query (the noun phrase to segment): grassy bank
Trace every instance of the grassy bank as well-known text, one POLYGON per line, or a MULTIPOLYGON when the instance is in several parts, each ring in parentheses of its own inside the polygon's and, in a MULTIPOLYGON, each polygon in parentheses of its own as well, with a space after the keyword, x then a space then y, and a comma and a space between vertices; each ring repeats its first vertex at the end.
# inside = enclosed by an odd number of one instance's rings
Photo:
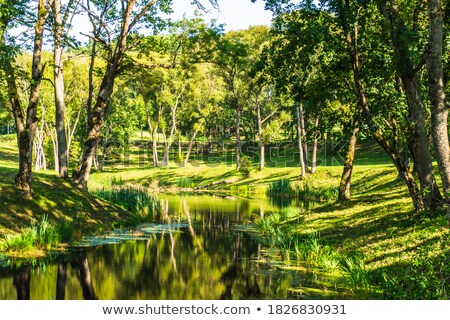
POLYGON ((33 173, 33 184, 35 195, 34 200, 23 200, 18 194, 13 184, 17 169, 17 148, 14 140, 0 142, 0 248, 11 256, 36 256, 43 255, 48 249, 61 249, 61 243, 79 238, 85 234, 99 233, 118 225, 124 224, 134 216, 129 212, 108 202, 95 197, 74 187, 70 182, 61 180, 51 171, 33 173), (39 233, 43 228, 47 231, 39 233))

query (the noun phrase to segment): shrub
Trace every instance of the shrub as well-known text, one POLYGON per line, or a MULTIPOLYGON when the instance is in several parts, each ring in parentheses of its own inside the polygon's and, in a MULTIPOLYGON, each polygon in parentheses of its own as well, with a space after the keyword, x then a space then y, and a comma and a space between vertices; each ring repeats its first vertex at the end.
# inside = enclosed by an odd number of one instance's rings
POLYGON ((251 158, 247 156, 242 156, 240 162, 240 167, 239 171, 242 175, 245 178, 249 178, 254 170, 255 170, 255 167, 251 158))

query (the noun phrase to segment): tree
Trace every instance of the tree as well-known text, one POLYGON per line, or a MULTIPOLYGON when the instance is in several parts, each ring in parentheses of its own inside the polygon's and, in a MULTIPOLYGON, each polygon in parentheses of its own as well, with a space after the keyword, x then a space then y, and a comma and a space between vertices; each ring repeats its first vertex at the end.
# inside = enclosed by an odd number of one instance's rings
MULTIPOLYGON (((448 108, 446 104, 445 83, 443 67, 443 15, 442 2, 439 0, 428 0, 428 17, 429 21, 428 44, 428 49, 425 56, 428 73, 428 78, 429 94, 431 110, 431 131, 444 192, 447 206, 447 215, 450 216, 450 154, 448 134, 448 108)), ((450 7, 447 3, 447 10, 450 7)))
POLYGON ((55 120, 57 147, 57 157, 55 157, 55 169, 64 180, 68 177, 69 153, 67 144, 66 127, 65 121, 66 117, 65 92, 64 88, 63 55, 65 42, 65 38, 64 34, 67 29, 71 13, 75 11, 80 1, 74 4, 75 0, 69 0, 64 11, 60 0, 54 0, 52 5, 53 21, 53 42, 54 48, 53 52, 54 76, 55 113, 55 120))
MULTIPOLYGON (((279 91, 291 96, 295 103, 296 126, 301 173, 300 177, 304 178, 309 170, 308 146, 306 125, 308 121, 305 116, 305 104, 316 99, 316 103, 308 103, 315 108, 318 104, 314 86, 317 85, 317 81, 326 70, 331 62, 336 46, 332 30, 331 18, 326 12, 306 7, 290 12, 281 13, 275 20, 273 29, 274 39, 270 49, 271 61, 271 72, 276 81, 276 85, 279 91)), ((326 88, 320 93, 325 100, 329 94, 330 90, 326 88)), ((317 111, 310 110, 310 115, 317 111)))
POLYGON ((225 98, 230 107, 235 111, 235 123, 236 153, 235 157, 236 161, 236 170, 240 170, 242 152, 241 143, 241 138, 242 114, 244 109, 250 101, 254 82, 251 77, 252 64, 256 62, 257 57, 263 45, 267 38, 268 31, 267 27, 257 26, 244 31, 231 31, 224 35, 220 35, 216 40, 214 50, 210 61, 217 66, 219 76, 223 79, 227 89, 227 94, 225 98))
POLYGON ((130 41, 130 36, 135 28, 144 18, 151 20, 150 16, 156 19, 157 4, 161 10, 167 10, 168 2, 155 0, 139 2, 135 0, 122 1, 118 9, 118 14, 115 18, 120 17, 120 27, 117 28, 119 31, 116 39, 107 42, 107 49, 109 53, 106 66, 98 92, 95 104, 92 109, 89 117, 87 135, 84 145, 83 152, 76 170, 74 170, 72 180, 81 188, 86 189, 94 155, 99 142, 100 134, 104 124, 105 113, 110 101, 111 96, 114 88, 114 83, 117 76, 121 71, 121 67, 125 58, 126 52, 130 50, 135 44, 130 41))
POLYGON ((6 29, 16 14, 24 12, 25 1, 9 1, 1 4, 7 7, 2 8, 0 39, 2 51, 2 68, 5 74, 9 98, 16 125, 18 146, 19 150, 19 171, 15 179, 16 186, 24 197, 31 198, 33 194, 32 187, 32 150, 38 121, 37 114, 41 82, 45 66, 41 64, 44 29, 49 11, 48 6, 53 1, 38 0, 37 12, 34 29, 33 54, 31 72, 31 83, 29 91, 29 99, 26 114, 24 114, 19 96, 16 80, 16 74, 17 70, 14 66, 14 60, 16 48, 12 45, 8 45, 6 41, 6 29))
MULTIPOLYGON (((404 92, 410 112, 411 128, 411 147, 419 179, 425 207, 433 209, 440 206, 442 198, 436 183, 433 170, 432 161, 427 129, 425 121, 425 115, 423 102, 420 93, 417 75, 423 64, 423 59, 417 63, 414 62, 414 52, 420 51, 420 47, 412 52, 411 47, 418 47, 421 45, 414 43, 411 39, 420 37, 408 37, 412 33, 417 33, 416 27, 409 28, 403 18, 400 14, 398 4, 393 0, 389 2, 381 0, 379 2, 380 11, 384 16, 389 30, 396 68, 399 76, 404 87, 404 92)), ((411 22, 416 25, 416 20, 411 22)))

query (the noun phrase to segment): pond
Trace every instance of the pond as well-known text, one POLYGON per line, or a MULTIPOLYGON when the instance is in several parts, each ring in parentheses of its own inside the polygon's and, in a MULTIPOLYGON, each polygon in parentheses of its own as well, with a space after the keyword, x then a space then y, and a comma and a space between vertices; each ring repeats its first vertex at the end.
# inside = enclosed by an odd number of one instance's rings
POLYGON ((144 225, 132 230, 116 232, 97 238, 86 238, 68 253, 29 263, 14 263, 0 268, 0 299, 103 299, 122 300, 229 299, 269 299, 330 298, 324 285, 320 285, 322 279, 316 274, 282 267, 280 263, 269 256, 252 232, 248 232, 245 226, 256 217, 277 211, 280 205, 296 205, 291 203, 274 203, 267 200, 244 199, 203 195, 165 195, 160 197, 163 212, 157 223, 144 225))

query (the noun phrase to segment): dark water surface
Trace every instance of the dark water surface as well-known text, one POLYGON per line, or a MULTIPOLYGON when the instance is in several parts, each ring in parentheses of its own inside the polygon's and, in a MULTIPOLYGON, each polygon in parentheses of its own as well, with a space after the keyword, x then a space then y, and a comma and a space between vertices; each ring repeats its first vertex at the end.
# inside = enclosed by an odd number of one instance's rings
POLYGON ((35 262, 0 268, 0 299, 168 299, 284 299, 299 298, 296 288, 311 283, 307 276, 298 271, 281 269, 262 251, 261 246, 251 232, 244 232, 244 225, 256 217, 279 210, 279 204, 271 203, 267 200, 254 200, 216 197, 212 196, 162 196, 160 200, 163 208, 163 213, 156 224, 145 225, 137 229, 113 233, 99 238, 88 238, 78 245, 92 247, 75 249, 70 253, 35 262))

